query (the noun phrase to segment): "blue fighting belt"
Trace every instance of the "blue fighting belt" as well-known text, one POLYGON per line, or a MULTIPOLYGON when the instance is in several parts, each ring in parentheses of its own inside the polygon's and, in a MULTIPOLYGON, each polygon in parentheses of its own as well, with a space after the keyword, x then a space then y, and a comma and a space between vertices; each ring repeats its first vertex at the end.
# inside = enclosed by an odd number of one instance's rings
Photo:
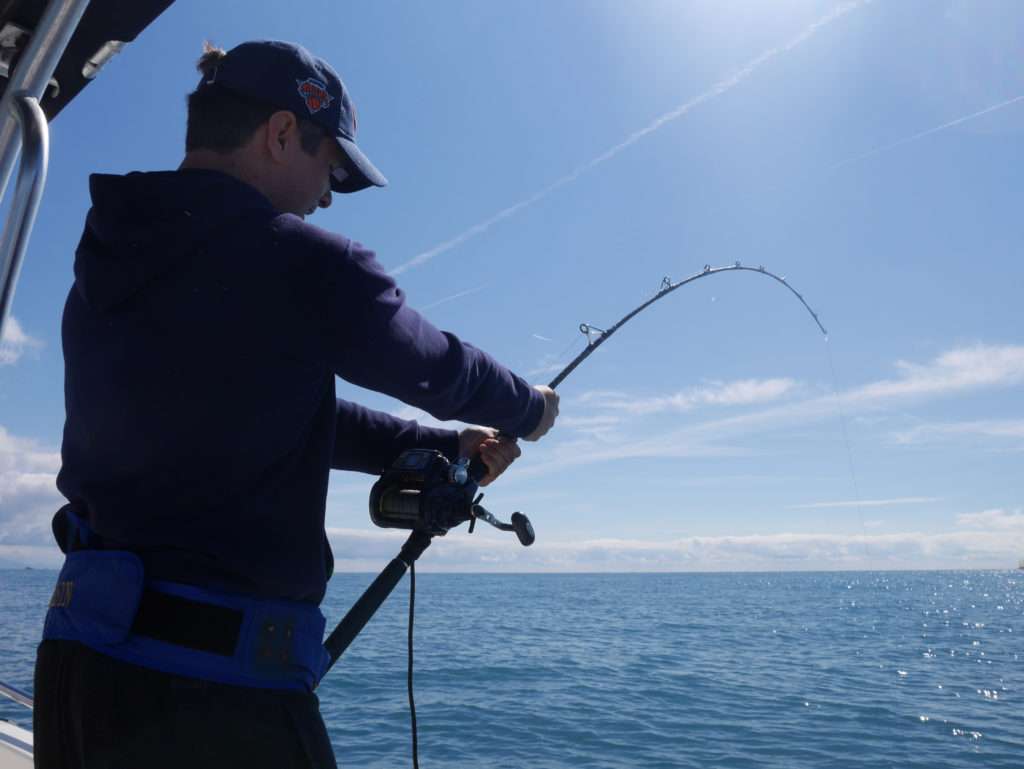
POLYGON ((74 640, 113 658, 163 672, 227 684, 270 689, 312 691, 327 668, 329 657, 322 644, 326 621, 318 607, 306 603, 248 597, 177 583, 146 579, 141 559, 134 553, 120 550, 72 549, 76 544, 87 549, 95 536, 81 519, 66 507, 57 514, 68 536, 59 538, 67 555, 46 616, 43 639, 74 640))

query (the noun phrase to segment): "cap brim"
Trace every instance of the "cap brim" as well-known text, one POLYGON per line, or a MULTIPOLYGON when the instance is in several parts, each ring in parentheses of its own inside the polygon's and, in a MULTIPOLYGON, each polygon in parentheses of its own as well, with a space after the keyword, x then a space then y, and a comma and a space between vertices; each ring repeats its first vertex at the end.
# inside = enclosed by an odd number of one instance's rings
POLYGON ((355 143, 342 137, 338 136, 336 140, 350 162, 344 167, 337 169, 332 176, 330 185, 333 192, 348 193, 359 191, 372 186, 383 187, 387 185, 387 180, 362 152, 355 143))

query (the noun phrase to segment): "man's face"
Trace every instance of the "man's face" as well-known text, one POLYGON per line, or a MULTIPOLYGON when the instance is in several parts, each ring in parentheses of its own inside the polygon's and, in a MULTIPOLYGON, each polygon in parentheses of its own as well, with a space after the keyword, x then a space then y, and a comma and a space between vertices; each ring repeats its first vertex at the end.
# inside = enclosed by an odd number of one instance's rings
POLYGON ((297 125, 282 150, 282 162, 279 168, 277 206, 282 212, 292 213, 304 218, 320 208, 325 208, 331 205, 332 196, 329 184, 332 172, 345 163, 345 157, 339 145, 333 138, 326 136, 321 140, 314 154, 310 154, 301 147, 300 129, 297 125))

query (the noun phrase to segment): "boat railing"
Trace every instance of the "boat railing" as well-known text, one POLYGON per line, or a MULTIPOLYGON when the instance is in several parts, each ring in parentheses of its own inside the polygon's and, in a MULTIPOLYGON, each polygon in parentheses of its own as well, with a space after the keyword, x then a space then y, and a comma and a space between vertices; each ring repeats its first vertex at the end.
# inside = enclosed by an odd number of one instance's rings
POLYGON ((15 161, 21 150, 21 163, 14 195, 0 240, 0 340, 13 302, 14 291, 44 185, 48 161, 48 123, 39 103, 67 46, 90 0, 50 0, 24 51, 9 74, 9 79, 0 104, 0 201, 5 194, 15 161))
POLYGON ((34 705, 32 696, 25 692, 17 688, 4 683, 0 681, 0 695, 31 709, 34 705))

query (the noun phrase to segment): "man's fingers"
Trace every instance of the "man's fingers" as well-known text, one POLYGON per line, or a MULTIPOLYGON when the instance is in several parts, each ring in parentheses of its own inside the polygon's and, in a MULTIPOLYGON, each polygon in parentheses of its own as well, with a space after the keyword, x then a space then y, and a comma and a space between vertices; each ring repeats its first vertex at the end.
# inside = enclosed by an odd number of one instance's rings
POLYGON ((480 482, 481 486, 487 485, 505 471, 522 453, 520 447, 513 441, 489 438, 482 443, 479 448, 482 459, 489 472, 480 482))
POLYGON ((538 440, 546 434, 552 427, 558 415, 559 409, 559 396, 552 388, 542 385, 534 385, 534 389, 541 393, 544 397, 545 404, 543 413, 540 421, 532 433, 524 437, 524 440, 533 442, 538 440))

